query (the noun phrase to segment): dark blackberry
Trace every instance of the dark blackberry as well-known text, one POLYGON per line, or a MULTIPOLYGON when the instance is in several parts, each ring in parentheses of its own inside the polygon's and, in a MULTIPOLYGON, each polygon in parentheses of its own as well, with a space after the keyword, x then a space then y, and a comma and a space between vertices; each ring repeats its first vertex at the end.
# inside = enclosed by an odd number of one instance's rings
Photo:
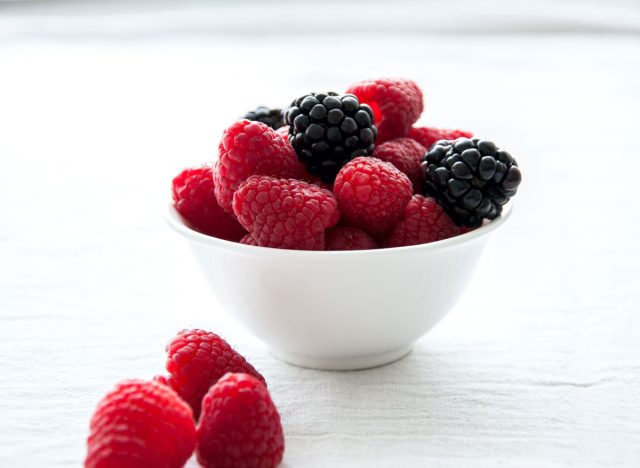
POLYGON ((442 140, 435 142, 423 159, 423 169, 425 173, 424 191, 438 200, 456 224, 471 227, 479 226, 484 218, 495 219, 502 211, 502 207, 510 198, 514 196, 521 181, 521 173, 514 158, 507 152, 499 149, 493 142, 476 138, 459 138, 455 140, 442 140))
POLYGON ((357 97, 350 94, 340 95, 333 92, 311 93, 294 100, 290 108, 285 111, 285 122, 290 125, 289 132, 289 140, 297 153, 299 160, 305 164, 309 173, 319 176, 323 182, 332 183, 340 169, 354 157, 372 155, 377 132, 374 122, 374 113, 368 105, 360 103, 357 97))
POLYGON ((242 118, 252 121, 258 121, 265 124, 273 129, 277 129, 285 125, 281 109, 271 109, 267 107, 263 106, 256 107, 256 109, 245 114, 242 118))

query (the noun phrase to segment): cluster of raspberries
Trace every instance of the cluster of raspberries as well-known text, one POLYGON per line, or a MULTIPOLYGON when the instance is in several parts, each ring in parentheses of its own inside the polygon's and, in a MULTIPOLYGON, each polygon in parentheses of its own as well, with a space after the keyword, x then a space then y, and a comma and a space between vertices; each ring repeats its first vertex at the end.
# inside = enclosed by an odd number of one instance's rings
POLYGON ((166 375, 157 376, 152 380, 126 380, 120 383, 100 401, 91 419, 85 468, 181 468, 195 451, 197 460, 204 468, 261 467, 275 467, 282 461, 284 450, 284 437, 280 417, 267 389, 264 377, 223 339, 214 333, 197 329, 180 331, 167 345, 166 375))
POLYGON ((173 179, 173 198, 176 209, 193 228, 208 235, 253 246, 308 250, 357 250, 405 246, 437 241, 464 233, 499 215, 503 206, 515 193, 521 178, 516 161, 492 142, 475 138, 467 131, 413 126, 423 112, 423 93, 415 82, 405 79, 381 79, 361 82, 351 87, 342 95, 334 92, 312 93, 297 98, 283 111, 260 108, 231 125, 222 135, 217 162, 186 169, 173 179))

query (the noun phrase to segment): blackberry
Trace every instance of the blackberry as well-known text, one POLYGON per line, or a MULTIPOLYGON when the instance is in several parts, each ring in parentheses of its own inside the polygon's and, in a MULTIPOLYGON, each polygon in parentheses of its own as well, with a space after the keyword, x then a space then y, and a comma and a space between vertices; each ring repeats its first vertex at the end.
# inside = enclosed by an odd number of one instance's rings
POLYGON ((300 97, 292 102, 292 106, 285 111, 285 122, 290 125, 289 132, 289 139, 301 162, 305 164, 309 173, 319 176, 323 182, 332 183, 340 169, 354 157, 371 155, 374 149, 374 143, 377 136, 377 129, 374 124, 374 113, 368 105, 360 103, 357 97, 351 94, 340 95, 334 92, 326 93, 311 93, 300 97))
POLYGON ((438 200, 456 224, 471 227, 479 226, 484 218, 495 219, 502 211, 502 207, 510 198, 514 196, 521 181, 521 173, 514 158, 507 152, 498 148, 493 142, 476 138, 459 138, 455 140, 440 140, 434 143, 423 159, 422 165, 425 173, 424 191, 438 200))
POLYGON ((252 121, 257 121, 265 124, 270 127, 274 129, 274 130, 284 126, 284 121, 281 109, 271 109, 264 106, 260 106, 256 108, 256 109, 245 114, 242 118, 252 121))

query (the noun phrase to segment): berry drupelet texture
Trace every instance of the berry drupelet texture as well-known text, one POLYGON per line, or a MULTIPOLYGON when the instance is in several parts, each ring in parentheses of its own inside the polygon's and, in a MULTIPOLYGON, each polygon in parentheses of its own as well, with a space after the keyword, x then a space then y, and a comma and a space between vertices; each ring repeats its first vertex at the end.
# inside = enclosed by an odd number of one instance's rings
POLYGON ((430 127, 411 127, 407 136, 424 146, 427 151, 435 142, 441 140, 454 140, 463 137, 470 138, 473 136, 472 132, 459 129, 454 129, 430 127))
POLYGON ((278 129, 284 125, 283 113, 281 109, 272 109, 264 106, 260 106, 253 110, 247 113, 243 117, 243 119, 260 122, 274 129, 278 129))
POLYGON ((283 125, 283 126, 277 129, 276 132, 284 141, 288 141, 289 135, 289 131, 290 127, 287 125, 283 125))
POLYGON ((391 164, 372 157, 359 157, 348 163, 339 173, 334 184, 334 190, 344 221, 350 225, 361 229, 374 238, 378 238, 386 233, 402 218, 405 206, 411 198, 413 192, 411 183, 407 176, 391 164))
POLYGON ((319 177, 325 182, 332 183, 340 168, 355 157, 372 154, 378 130, 374 124, 374 114, 370 107, 361 103, 354 95, 339 95, 333 92, 308 94, 297 98, 285 112, 285 121, 290 127, 289 141, 295 150, 301 162, 305 164, 308 172, 319 177))
POLYGON ((421 190, 423 176, 421 166, 421 162, 426 152, 425 147, 416 141, 410 138, 401 137, 386 142, 376 146, 372 156, 381 160, 392 164, 399 170, 409 177, 412 183, 415 193, 419 193, 421 190))
POLYGON ((166 368, 169 374, 165 381, 172 388, 190 405, 196 418, 200 415, 202 399, 212 385, 216 383, 223 375, 229 372, 241 372, 250 374, 264 383, 263 376, 222 338, 214 333, 199 329, 181 330, 166 346, 167 355, 166 368))
POLYGON ((232 241, 237 241, 247 233, 231 213, 227 213, 219 204, 216 198, 213 174, 213 164, 204 164, 200 166, 185 169, 172 180, 172 196, 176 210, 185 218, 194 229, 211 236, 232 241))
POLYGON ((197 448, 196 453, 198 461, 204 468, 227 468, 250 467, 275 468, 282 460, 284 451, 284 436, 279 414, 266 388, 261 382, 250 375, 239 373, 229 373, 220 379, 208 392, 203 401, 201 417, 197 429, 197 448))
POLYGON ((307 250, 325 250, 325 230, 333 226, 338 222, 340 215, 338 211, 336 198, 331 192, 309 183, 293 179, 278 179, 265 176, 253 176, 243 183, 234 195, 233 208, 240 222, 248 231, 260 247, 268 247, 307 250))
POLYGON ((421 195, 414 195, 405 208, 404 217, 400 222, 395 225, 384 245, 386 247, 394 247, 407 246, 427 243, 441 240, 456 236, 462 233, 462 228, 456 225, 446 213, 441 205, 436 202, 434 198, 428 198, 421 195))
POLYGON ((141 467, 180 468, 187 462, 196 445, 196 431, 191 409, 171 388, 156 381, 128 380, 120 383, 100 401, 90 422, 90 434, 88 440, 88 452, 84 464, 85 468, 137 468, 141 467))
POLYGON ((255 246, 259 246, 255 239, 250 235, 252 234, 246 234, 246 235, 242 237, 239 241, 240 244, 255 246))
POLYGON ((424 108, 422 89, 412 80, 404 79, 384 78, 373 80, 365 80, 350 87, 347 92, 357 96, 362 103, 370 106, 374 113, 376 125, 379 133, 378 144, 394 138, 406 136, 412 124, 418 120, 424 108))
POLYGON ((234 123, 224 131, 219 147, 219 158, 215 166, 214 174, 215 194, 219 204, 225 211, 232 212, 231 204, 233 199, 233 195, 239 185, 252 175, 267 175, 277 177, 305 178, 306 174, 304 167, 299 161, 293 148, 274 130, 262 123, 242 120, 234 123))
POLYGON ((476 138, 460 138, 455 140, 442 140, 435 143, 426 155, 423 161, 425 173, 424 189, 427 194, 436 198, 457 225, 472 227, 480 226, 484 218, 491 220, 496 218, 502 211, 503 205, 514 196, 521 181, 521 173, 514 158, 506 151, 499 149, 493 142, 476 138))
POLYGON ((357 228, 349 226, 336 226, 326 232, 326 245, 325 249, 330 251, 351 250, 366 250, 379 248, 377 242, 370 236, 363 231, 357 228))

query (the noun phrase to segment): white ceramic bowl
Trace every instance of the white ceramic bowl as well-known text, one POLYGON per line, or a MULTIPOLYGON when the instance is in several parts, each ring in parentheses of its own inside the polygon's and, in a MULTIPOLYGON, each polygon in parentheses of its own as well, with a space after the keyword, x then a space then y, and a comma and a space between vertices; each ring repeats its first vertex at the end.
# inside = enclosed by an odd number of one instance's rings
POLYGON ((249 246, 206 236, 189 228, 174 208, 170 206, 166 218, 170 226, 187 239, 204 274, 218 300, 228 313, 236 317, 253 333, 268 344, 277 358, 299 366, 331 370, 349 370, 379 366, 401 358, 409 352, 413 343, 443 318, 465 290, 490 235, 510 215, 509 203, 501 216, 484 226, 464 235, 428 244, 379 250, 324 252, 288 250, 249 246))

